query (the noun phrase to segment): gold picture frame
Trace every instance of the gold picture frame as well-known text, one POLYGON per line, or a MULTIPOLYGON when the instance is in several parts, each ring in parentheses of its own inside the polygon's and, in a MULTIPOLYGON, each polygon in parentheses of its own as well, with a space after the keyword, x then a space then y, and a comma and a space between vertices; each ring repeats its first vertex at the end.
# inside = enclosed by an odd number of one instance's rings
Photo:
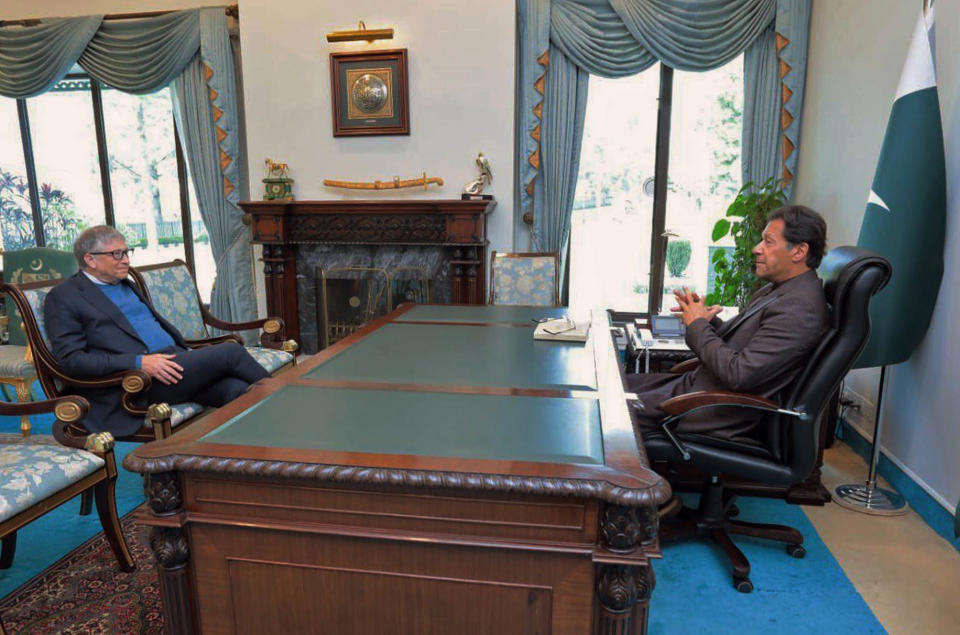
POLYGON ((409 121, 407 74, 407 49, 398 49, 366 52, 330 53, 331 92, 334 136, 409 135, 409 121))

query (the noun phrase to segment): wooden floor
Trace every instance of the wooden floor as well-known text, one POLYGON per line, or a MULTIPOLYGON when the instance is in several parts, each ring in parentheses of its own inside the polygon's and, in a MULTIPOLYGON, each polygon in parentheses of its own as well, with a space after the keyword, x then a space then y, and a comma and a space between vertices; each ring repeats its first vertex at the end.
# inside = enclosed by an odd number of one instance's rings
MULTIPOLYGON (((875 517, 847 510, 834 503, 821 507, 804 507, 805 511, 823 540, 882 625, 892 634, 960 634, 960 603, 956 599, 960 586, 960 552, 932 530, 915 511, 899 517, 875 517)), ((849 446, 839 443, 826 452, 823 479, 825 485, 832 490, 837 484, 863 481, 867 471, 866 463, 849 446)))

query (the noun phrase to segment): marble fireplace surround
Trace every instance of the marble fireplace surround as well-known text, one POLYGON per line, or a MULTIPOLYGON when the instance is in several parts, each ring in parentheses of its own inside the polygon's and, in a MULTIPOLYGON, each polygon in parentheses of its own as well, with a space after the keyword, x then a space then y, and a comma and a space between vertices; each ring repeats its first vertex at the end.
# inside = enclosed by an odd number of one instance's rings
POLYGON ((399 266, 424 268, 433 282, 433 301, 443 303, 483 304, 485 300, 486 217, 494 208, 496 202, 431 199, 376 200, 275 201, 252 201, 239 204, 247 214, 252 233, 252 242, 263 245, 263 260, 268 314, 283 317, 287 336, 296 339, 307 354, 318 349, 316 302, 316 271, 321 268, 350 265, 384 268, 388 272, 399 266))

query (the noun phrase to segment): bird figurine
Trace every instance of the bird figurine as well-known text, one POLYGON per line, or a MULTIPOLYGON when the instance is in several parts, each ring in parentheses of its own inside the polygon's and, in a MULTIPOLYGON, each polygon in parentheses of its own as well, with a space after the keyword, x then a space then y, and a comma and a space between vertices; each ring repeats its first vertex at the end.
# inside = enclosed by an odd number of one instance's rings
POLYGON ((485 185, 492 183, 492 172, 489 162, 481 151, 475 161, 479 171, 478 177, 465 184, 464 189, 464 194, 481 195, 485 185))

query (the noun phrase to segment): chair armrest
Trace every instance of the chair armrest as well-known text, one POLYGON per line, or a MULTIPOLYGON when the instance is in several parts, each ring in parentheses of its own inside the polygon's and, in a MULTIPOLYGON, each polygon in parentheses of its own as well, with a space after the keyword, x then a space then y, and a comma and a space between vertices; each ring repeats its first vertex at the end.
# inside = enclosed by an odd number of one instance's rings
POLYGON ((678 363, 671 367, 667 372, 682 374, 696 369, 700 363, 699 359, 695 358, 692 358, 678 363))
POLYGON ((782 408, 774 401, 754 395, 721 391, 701 391, 676 396, 660 403, 657 407, 668 415, 659 422, 662 430, 681 455, 684 461, 691 460, 691 454, 683 442, 674 435, 671 426, 687 415, 694 412, 719 407, 733 407, 779 413, 798 417, 804 419, 807 415, 802 411, 789 410, 782 408))
POLYGON ((84 379, 68 376, 55 367, 50 367, 51 372, 63 383, 74 387, 89 388, 121 387, 123 391, 121 402, 124 409, 130 414, 136 416, 145 416, 147 406, 136 403, 141 397, 145 397, 151 386, 152 379, 146 372, 136 369, 132 369, 93 379, 84 379))
POLYGON ((57 398, 34 402, 16 403, 0 402, 0 415, 12 416, 39 414, 54 411, 56 419, 52 429, 54 438, 63 446, 85 449, 101 455, 112 449, 114 442, 113 436, 109 433, 85 434, 77 424, 89 414, 90 404, 85 398, 78 396, 66 396, 57 398))
POLYGON ((0 401, 0 416, 13 416, 30 415, 55 412, 58 418, 62 414, 72 421, 83 418, 89 411, 89 404, 85 398, 77 396, 67 396, 58 398, 39 401, 23 402, 8 402, 0 401), (77 416, 70 419, 71 406, 76 410, 77 416))
POLYGON ((240 331, 256 329, 262 329, 266 334, 273 335, 279 334, 277 339, 283 339, 282 334, 284 330, 284 323, 282 319, 278 317, 268 317, 241 323, 229 322, 224 321, 214 316, 201 304, 201 312, 205 323, 215 328, 226 331, 240 331))
POLYGON ((748 394, 720 391, 700 391, 679 395, 664 401, 657 406, 661 411, 674 416, 685 414, 695 409, 724 406, 740 406, 770 410, 779 410, 779 404, 763 397, 748 394))
POLYGON ((243 345, 244 343, 241 337, 235 334, 228 334, 226 335, 203 339, 195 340, 185 340, 190 348, 200 348, 214 345, 226 342, 234 342, 243 345))

